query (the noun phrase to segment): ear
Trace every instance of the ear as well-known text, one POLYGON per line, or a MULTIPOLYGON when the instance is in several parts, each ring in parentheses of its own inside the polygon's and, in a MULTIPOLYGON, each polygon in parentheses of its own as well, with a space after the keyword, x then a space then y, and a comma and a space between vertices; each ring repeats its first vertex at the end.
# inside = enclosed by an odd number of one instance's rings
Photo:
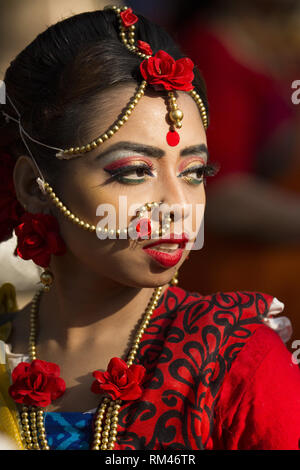
POLYGON ((36 180, 40 176, 38 173, 35 165, 31 158, 25 155, 21 155, 18 159, 15 165, 13 175, 14 184, 17 198, 21 205, 29 212, 36 213, 41 212, 45 213, 49 211, 50 202, 47 194, 43 194, 36 180))

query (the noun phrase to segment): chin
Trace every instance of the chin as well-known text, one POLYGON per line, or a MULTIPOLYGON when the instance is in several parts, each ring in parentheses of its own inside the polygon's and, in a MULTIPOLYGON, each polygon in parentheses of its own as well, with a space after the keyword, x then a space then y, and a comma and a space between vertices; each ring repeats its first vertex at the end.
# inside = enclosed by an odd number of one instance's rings
POLYGON ((142 275, 139 275, 135 272, 131 272, 123 273, 123 276, 117 277, 119 278, 114 278, 115 281, 128 286, 138 288, 154 288, 166 285, 170 282, 176 271, 176 270, 172 269, 164 270, 164 272, 153 272, 149 271, 147 272, 145 268, 142 275))

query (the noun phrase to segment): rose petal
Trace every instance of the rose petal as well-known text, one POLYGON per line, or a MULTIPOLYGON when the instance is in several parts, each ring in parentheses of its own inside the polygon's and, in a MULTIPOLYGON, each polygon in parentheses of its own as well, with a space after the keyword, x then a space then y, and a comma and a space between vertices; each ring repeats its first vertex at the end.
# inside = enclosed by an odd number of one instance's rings
POLYGON ((113 375, 113 381, 118 387, 122 387, 125 386, 128 382, 128 380, 127 371, 123 371, 123 370, 118 373, 113 375))
POLYGON ((51 255, 50 253, 45 252, 43 253, 39 253, 36 255, 32 256, 32 260, 38 265, 42 267, 47 268, 48 267, 50 263, 51 255))
POLYGON ((56 233, 52 232, 49 232, 47 236, 47 247, 50 253, 57 255, 63 254, 66 252, 66 248, 64 242, 63 244, 62 239, 58 238, 56 233))
POLYGON ((137 46, 139 50, 143 53, 147 55, 152 55, 153 53, 153 52, 150 45, 147 42, 139 40, 137 42, 137 46))
POLYGON ((44 378, 42 374, 39 374, 35 376, 33 375, 30 376, 31 380, 31 385, 33 390, 36 391, 37 391, 43 388, 43 384, 44 386, 45 384, 44 378))
POLYGON ((169 54, 162 50, 160 50, 153 56, 143 61, 140 65, 140 71, 144 79, 157 90, 163 90, 161 89, 170 90, 175 89, 189 91, 193 89, 194 87, 191 82, 193 81, 194 77, 193 69, 194 65, 190 58, 182 58, 175 61, 169 54))
POLYGON ((47 386, 46 384, 45 391, 49 393, 51 397, 51 400, 54 400, 58 398, 63 395, 66 389, 66 385, 64 380, 60 377, 54 377, 50 376, 52 377, 48 377, 47 386))
POLYGON ((114 371, 114 369, 119 370, 127 370, 128 368, 128 367, 125 361, 120 358, 116 357, 113 357, 110 361, 108 365, 107 370, 110 375, 112 375, 114 371))
POLYGON ((28 405, 32 405, 40 407, 45 407, 50 405, 51 403, 51 398, 49 393, 42 392, 38 392, 34 391, 36 392, 31 392, 28 396, 24 398, 24 402, 28 405))
POLYGON ((65 381, 60 377, 58 377, 60 370, 58 365, 54 363, 38 360, 34 360, 31 364, 27 363, 21 363, 13 370, 12 375, 14 382, 9 388, 9 393, 14 400, 18 403, 24 403, 29 405, 40 406, 44 407, 49 405, 51 401, 61 396, 65 390, 65 381))
POLYGON ((121 390, 120 397, 120 399, 125 400, 135 400, 141 397, 143 391, 140 386, 135 383, 131 383, 125 388, 121 390))
POLYGON ((121 393, 118 387, 113 384, 109 383, 111 384, 104 384, 99 387, 99 389, 101 392, 102 393, 106 393, 110 395, 112 399, 116 399, 120 397, 121 393))
POLYGON ((21 374, 22 376, 26 374, 30 368, 30 364, 26 362, 21 362, 13 369, 12 374, 12 379, 14 383, 18 378, 21 374))
POLYGON ((135 364, 133 364, 129 367, 128 374, 128 381, 133 381, 139 384, 142 382, 145 376, 146 370, 144 366, 135 364))
POLYGON ((100 371, 94 371, 92 374, 97 380, 102 381, 103 379, 103 377, 104 373, 100 371))

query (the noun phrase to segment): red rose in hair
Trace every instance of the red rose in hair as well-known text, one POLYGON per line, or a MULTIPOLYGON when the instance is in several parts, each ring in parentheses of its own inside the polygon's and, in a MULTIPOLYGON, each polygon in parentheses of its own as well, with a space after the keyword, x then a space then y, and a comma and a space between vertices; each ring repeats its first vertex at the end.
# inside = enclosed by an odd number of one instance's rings
POLYGON ((26 213, 21 217, 20 224, 15 229, 16 236, 18 237, 18 244, 16 248, 16 253, 25 260, 32 259, 36 264, 45 268, 49 266, 51 255, 63 255, 66 251, 66 247, 64 242, 59 233, 59 227, 56 218, 50 215, 40 213, 36 214, 26 213))
POLYGON ((153 85, 156 90, 178 90, 189 91, 193 89, 192 82, 194 78, 193 67, 194 69, 194 64, 190 58, 183 58, 175 60, 167 53, 160 49, 154 56, 144 60, 140 65, 140 70, 143 77, 149 84, 153 85))
POLYGON ((59 366, 54 363, 38 360, 34 360, 30 363, 22 362, 16 366, 12 373, 13 384, 9 388, 9 393, 15 402, 40 407, 46 407, 54 400, 60 397, 65 391, 66 385, 63 379, 59 377, 60 373, 59 366))
POLYGON ((13 171, 15 163, 14 159, 7 153, 0 153, 0 242, 8 240, 13 235, 13 230, 20 222, 20 217, 25 211, 17 199, 13 181, 13 171))
POLYGON ((131 8, 127 8, 127 9, 121 12, 120 15, 121 18, 124 26, 127 27, 128 27, 134 24, 138 21, 138 17, 133 13, 131 8))
POLYGON ((138 365, 132 364, 129 368, 126 363, 126 362, 119 358, 115 357, 110 360, 110 361, 106 372, 94 371, 92 375, 96 378, 91 387, 91 391, 97 394, 100 393, 106 393, 113 399, 134 400, 138 399, 142 394, 142 389, 140 385, 144 377, 146 370, 142 365, 138 365))
POLYGON ((153 53, 153 52, 149 44, 146 42, 139 40, 137 42, 137 46, 140 52, 141 52, 147 55, 152 55, 153 53))

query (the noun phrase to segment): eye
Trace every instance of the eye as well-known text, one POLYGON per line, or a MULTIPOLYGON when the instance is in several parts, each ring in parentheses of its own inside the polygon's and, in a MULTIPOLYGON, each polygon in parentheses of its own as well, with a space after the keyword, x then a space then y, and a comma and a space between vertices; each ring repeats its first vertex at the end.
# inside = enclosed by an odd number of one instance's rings
POLYGON ((187 169, 181 172, 179 176, 184 176, 185 180, 191 184, 199 184, 203 182, 203 177, 205 176, 205 172, 207 165, 203 165, 199 166, 194 166, 187 169), (190 175, 192 176, 187 176, 190 175))
POLYGON ((123 184, 137 184, 142 183, 148 179, 147 176, 153 177, 155 176, 148 165, 142 164, 143 165, 129 165, 116 170, 112 170, 104 169, 111 174, 110 180, 117 181, 123 184))
POLYGON ((195 166, 188 168, 180 173, 178 176, 184 176, 184 179, 190 184, 196 184, 194 185, 201 184, 202 182, 206 183, 206 177, 211 176, 215 176, 219 170, 219 165, 215 163, 210 163, 208 164, 195 166), (186 176, 190 174, 195 175, 193 176, 186 176))

